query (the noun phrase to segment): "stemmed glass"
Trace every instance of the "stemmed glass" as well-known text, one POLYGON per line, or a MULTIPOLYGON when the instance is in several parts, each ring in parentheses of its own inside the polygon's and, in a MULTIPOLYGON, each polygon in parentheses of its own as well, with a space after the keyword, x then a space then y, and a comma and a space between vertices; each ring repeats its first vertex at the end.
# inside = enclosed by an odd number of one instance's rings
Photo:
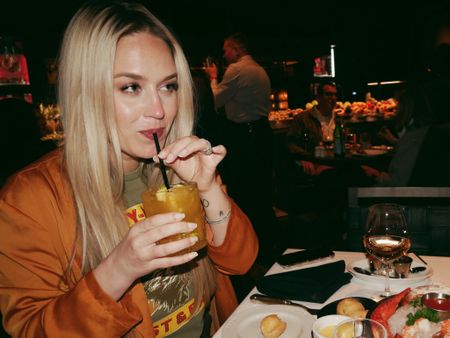
POLYGON ((407 253, 410 247, 410 240, 408 234, 407 226, 402 207, 396 204, 386 203, 372 205, 369 209, 366 224, 366 233, 363 238, 363 243, 366 250, 369 254, 374 256, 381 261, 384 269, 385 281, 385 290, 381 297, 386 297, 391 295, 389 280, 390 263, 407 253))
POLYGON ((333 338, 355 337, 356 338, 387 338, 387 332, 383 325, 376 321, 371 319, 365 318, 361 319, 352 319, 339 323, 336 327, 333 334, 333 338))

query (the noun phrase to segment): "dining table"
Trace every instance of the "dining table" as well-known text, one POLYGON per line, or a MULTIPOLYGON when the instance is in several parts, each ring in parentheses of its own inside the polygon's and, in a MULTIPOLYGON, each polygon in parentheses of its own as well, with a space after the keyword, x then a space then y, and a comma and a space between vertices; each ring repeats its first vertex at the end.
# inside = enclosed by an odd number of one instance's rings
POLYGON ((332 149, 324 150, 324 154, 322 156, 312 153, 292 153, 292 157, 297 161, 306 161, 338 168, 358 167, 362 165, 368 165, 378 169, 386 171, 392 158, 393 152, 393 148, 389 146, 372 146, 365 150, 353 150, 347 149, 343 156, 335 156, 332 149))
MULTIPOLYGON (((260 320, 259 314, 273 311, 268 309, 280 309, 280 307, 293 307, 289 305, 271 305, 254 302, 250 299, 251 294, 260 293, 255 286, 214 335, 213 338, 254 337, 262 337, 258 325, 250 337, 247 332, 240 334, 239 326, 247 325, 246 331, 250 325, 256 325, 250 322, 258 317, 258 324, 260 320)), ((414 278, 399 280, 391 279, 391 289, 393 293, 400 292, 408 287, 413 288, 424 285, 436 284, 450 287, 450 257, 440 256, 419 256, 411 252, 409 256, 413 259, 413 265, 426 267, 426 273, 420 278, 414 278)), ((353 272, 350 282, 342 286, 336 291, 323 303, 315 303, 300 301, 292 301, 292 303, 299 303, 313 309, 321 309, 328 304, 347 297, 358 297, 371 298, 378 302, 381 298, 375 299, 377 294, 384 292, 384 276, 375 276, 376 280, 371 276, 361 277, 353 272)), ((292 266, 286 268, 276 263, 267 271, 265 276, 318 266, 344 260, 347 273, 356 266, 367 260, 365 252, 334 251, 334 256, 314 261, 292 266)), ((300 308, 294 307, 298 311, 303 310, 305 315, 302 319, 297 319, 298 325, 302 325, 303 335, 295 334, 296 337, 311 337, 312 324, 317 317, 300 308)), ((297 251, 302 249, 287 249, 284 254, 297 251)), ((287 337, 292 335, 282 335, 287 337)))

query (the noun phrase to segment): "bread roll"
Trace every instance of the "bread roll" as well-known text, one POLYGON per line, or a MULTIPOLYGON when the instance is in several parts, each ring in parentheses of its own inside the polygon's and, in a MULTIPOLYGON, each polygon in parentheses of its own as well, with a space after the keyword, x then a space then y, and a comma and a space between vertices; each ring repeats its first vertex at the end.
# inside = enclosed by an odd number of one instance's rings
POLYGON ((262 319, 260 326, 261 331, 264 337, 265 338, 278 338, 286 329, 287 324, 283 321, 275 314, 271 314, 262 319))
POLYGON ((345 298, 338 303, 337 308, 337 314, 342 315, 348 316, 354 318, 365 318, 367 311, 361 303, 357 300, 353 298, 345 298))

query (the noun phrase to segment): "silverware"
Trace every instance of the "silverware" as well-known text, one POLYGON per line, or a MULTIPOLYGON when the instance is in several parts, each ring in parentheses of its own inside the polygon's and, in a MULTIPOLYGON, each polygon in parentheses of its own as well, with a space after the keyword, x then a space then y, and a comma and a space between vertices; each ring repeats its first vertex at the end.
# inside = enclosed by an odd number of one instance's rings
MULTIPOLYGON (((363 268, 357 267, 353 267, 354 270, 359 273, 367 275, 377 275, 377 274, 363 268)), ((423 266, 417 266, 419 267, 414 267, 410 269, 410 273, 417 273, 426 270, 427 268, 423 266)), ((391 276, 391 278, 399 278, 396 276, 391 276)))
POLYGON ((424 271, 428 268, 423 266, 417 266, 419 267, 414 267, 410 269, 411 274, 412 273, 416 273, 419 272, 424 271))
POLYGON ((272 304, 291 305, 300 307, 304 309, 312 315, 316 315, 319 310, 320 309, 313 309, 298 303, 293 302, 287 299, 278 298, 270 297, 265 295, 259 294, 252 294, 249 299, 253 302, 258 302, 266 304, 272 304))
POLYGON ((353 268, 356 272, 361 273, 366 275, 370 275, 374 274, 370 271, 359 267, 353 267, 353 268))
POLYGON ((416 253, 414 253, 416 257, 420 260, 426 265, 428 265, 428 263, 416 253))

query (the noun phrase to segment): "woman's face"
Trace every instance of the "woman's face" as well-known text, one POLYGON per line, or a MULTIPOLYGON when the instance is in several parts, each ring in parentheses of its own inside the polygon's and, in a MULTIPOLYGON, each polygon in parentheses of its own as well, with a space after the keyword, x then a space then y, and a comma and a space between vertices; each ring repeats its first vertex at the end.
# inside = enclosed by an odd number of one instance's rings
POLYGON ((123 165, 126 173, 137 168, 140 159, 153 157, 157 153, 152 134, 156 132, 162 143, 166 137, 178 110, 178 98, 177 91, 178 87, 176 67, 171 53, 165 42, 159 38, 144 31, 123 37, 118 41, 114 65, 114 97, 115 111, 123 159, 123 165))

